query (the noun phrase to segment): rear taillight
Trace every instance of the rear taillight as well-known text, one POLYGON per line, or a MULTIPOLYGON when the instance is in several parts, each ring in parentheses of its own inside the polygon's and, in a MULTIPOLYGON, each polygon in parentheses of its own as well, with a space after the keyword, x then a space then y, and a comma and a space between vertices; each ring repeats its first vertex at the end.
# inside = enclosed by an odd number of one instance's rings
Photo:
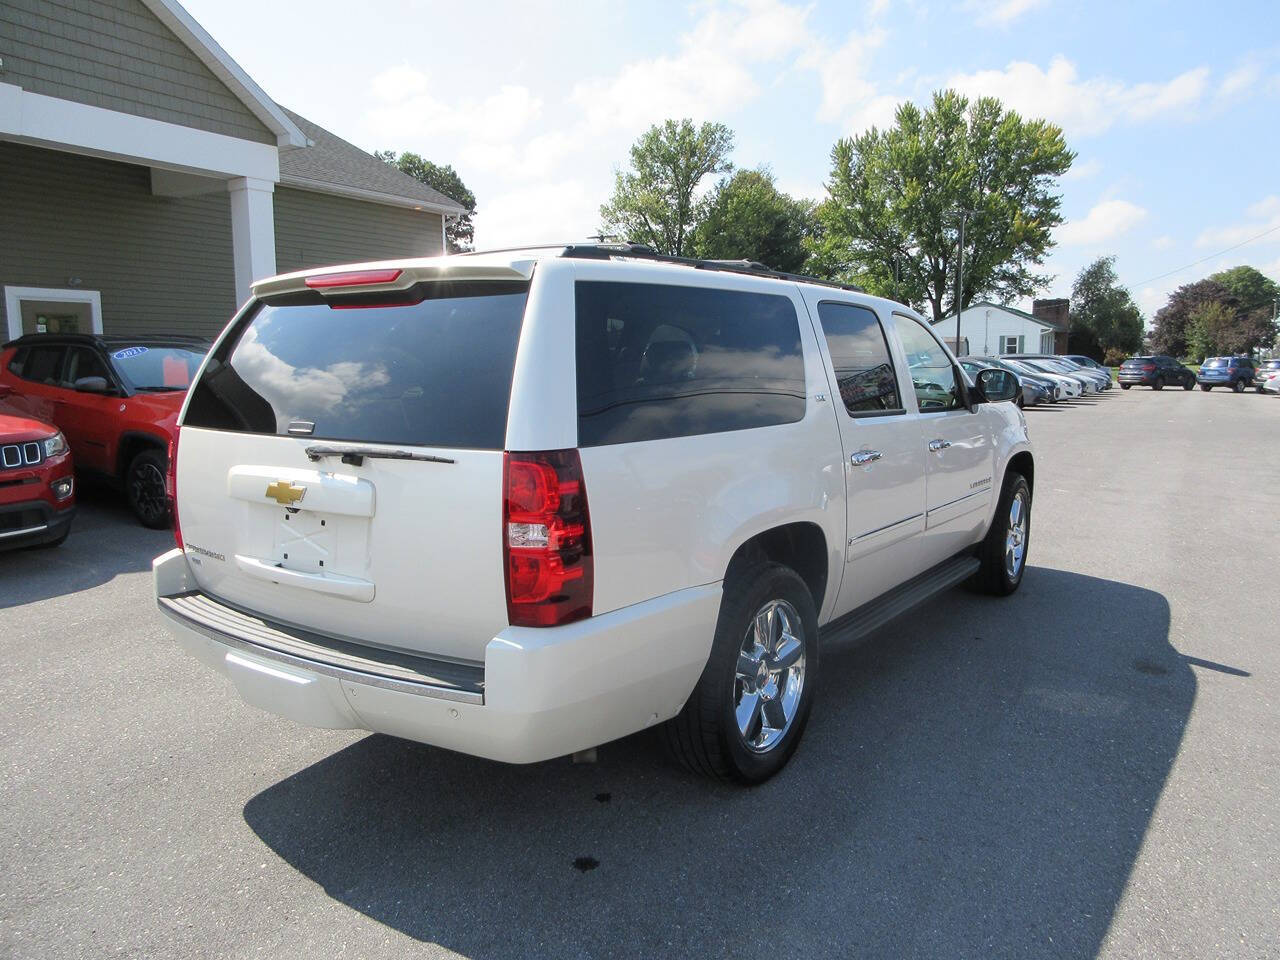
POLYGON ((1151 371, 1155 369, 1155 364, 1144 364, 1141 369, 1145 371, 1151 371))
POLYGON ((400 277, 402 270, 393 268, 352 271, 313 275, 305 278, 304 282, 307 287, 313 289, 323 289, 393 283, 400 277))
POLYGON ((178 447, 180 428, 175 426, 173 439, 169 442, 168 453, 168 462, 166 476, 166 494, 171 514, 174 538, 178 549, 184 549, 184 545, 180 526, 177 502, 177 469, 178 447))
POLYGON ((504 456, 503 530, 508 614, 512 626, 556 626, 592 616, 593 568, 589 512, 578 450, 571 449, 538 453, 508 452, 504 456))

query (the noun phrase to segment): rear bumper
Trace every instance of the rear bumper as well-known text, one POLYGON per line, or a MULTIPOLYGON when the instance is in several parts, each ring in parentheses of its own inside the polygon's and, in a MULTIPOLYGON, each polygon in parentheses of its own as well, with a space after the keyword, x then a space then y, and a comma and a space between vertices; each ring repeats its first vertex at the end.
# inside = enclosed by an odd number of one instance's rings
POLYGON ((507 627, 487 644, 484 665, 439 664, 434 672, 423 658, 397 657, 344 641, 333 642, 346 653, 340 657, 286 641, 299 639, 300 631, 288 633, 219 612, 220 603, 199 593, 182 552, 174 549, 153 561, 158 605, 177 641, 189 654, 230 679, 245 702, 312 727, 368 729, 499 761, 521 763, 541 761, 608 742, 674 716, 682 708, 706 664, 719 611, 720 583, 691 588, 562 627, 536 628, 507 627), (365 656, 347 655, 355 647, 365 656))
POLYGON ((75 505, 56 510, 43 500, 35 500, 26 502, 0 505, 0 551, 48 543, 61 538, 69 529, 75 513, 75 505))

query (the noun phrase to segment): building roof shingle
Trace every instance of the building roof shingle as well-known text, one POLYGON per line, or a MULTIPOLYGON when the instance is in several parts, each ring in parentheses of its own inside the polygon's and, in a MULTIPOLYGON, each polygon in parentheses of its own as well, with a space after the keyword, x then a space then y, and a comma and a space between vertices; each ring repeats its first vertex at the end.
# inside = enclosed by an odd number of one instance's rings
POLYGON ((368 199, 376 200, 379 196, 402 205, 423 205, 452 216, 468 212, 461 204, 290 110, 282 107, 285 113, 314 144, 306 147, 280 151, 279 158, 282 185, 326 187, 368 194, 368 199))

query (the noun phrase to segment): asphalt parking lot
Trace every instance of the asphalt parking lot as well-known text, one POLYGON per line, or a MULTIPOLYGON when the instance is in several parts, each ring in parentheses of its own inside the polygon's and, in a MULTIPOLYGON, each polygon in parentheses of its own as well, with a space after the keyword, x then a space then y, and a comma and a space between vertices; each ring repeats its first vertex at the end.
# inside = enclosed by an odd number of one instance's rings
POLYGON ((1140 389, 1027 413, 1038 459, 1030 566, 1020 593, 1004 602, 953 590, 854 649, 833 649, 823 661, 822 696, 799 753, 781 776, 753 791, 713 785, 675 769, 647 735, 608 745, 595 765, 502 766, 380 736, 308 730, 251 709, 169 640, 152 602, 148 562, 172 540, 137 526, 111 495, 88 493, 71 539, 59 549, 0 555, 0 633, 5 661, 0 832, 9 857, 0 882, 0 956, 324 957, 864 956, 875 957, 1280 957, 1280 631, 1277 627, 1280 398, 1140 389))

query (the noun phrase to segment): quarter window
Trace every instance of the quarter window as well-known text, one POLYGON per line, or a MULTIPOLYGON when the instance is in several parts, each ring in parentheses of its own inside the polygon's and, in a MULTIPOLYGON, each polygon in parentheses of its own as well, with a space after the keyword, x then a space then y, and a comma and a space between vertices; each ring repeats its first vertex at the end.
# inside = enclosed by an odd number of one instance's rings
POLYGON ((62 363, 66 348, 62 346, 49 345, 32 347, 23 361, 21 375, 26 380, 53 386, 59 385, 62 363))
POLYGON ((785 296, 663 284, 580 281, 576 285, 578 444, 584 447, 739 430, 799 421, 805 415, 806 389, 797 315, 792 301, 785 296))
POLYGON ((875 313, 867 308, 851 304, 825 301, 818 304, 818 314, 831 357, 840 396, 849 414, 854 415, 903 412, 897 381, 883 330, 875 313))
POLYGON ((963 405, 961 388, 957 380, 957 372, 949 357, 938 342, 920 323, 906 316, 894 314, 895 324, 903 345, 920 413, 940 412, 956 409, 963 405))

